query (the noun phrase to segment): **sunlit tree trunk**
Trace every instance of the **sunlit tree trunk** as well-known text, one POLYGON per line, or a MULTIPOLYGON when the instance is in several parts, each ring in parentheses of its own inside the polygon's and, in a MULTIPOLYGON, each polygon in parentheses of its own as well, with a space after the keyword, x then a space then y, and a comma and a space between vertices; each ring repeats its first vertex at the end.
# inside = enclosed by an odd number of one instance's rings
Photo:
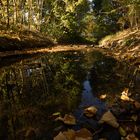
MULTIPOLYGON (((39 20, 40 24, 39 25, 41 26, 43 18, 42 20, 42 18, 43 6, 44 0, 40 0, 40 5, 39 3, 40 7, 40 8, 39 12, 40 10, 39 15, 39 20)), ((41 29, 40 27, 39 30, 41 29)))
POLYGON ((31 12, 32 0, 28 0, 28 27, 30 31, 31 29, 31 12))
POLYGON ((9 25, 10 20, 9 15, 9 0, 7 0, 7 30, 9 28, 10 24, 9 25))

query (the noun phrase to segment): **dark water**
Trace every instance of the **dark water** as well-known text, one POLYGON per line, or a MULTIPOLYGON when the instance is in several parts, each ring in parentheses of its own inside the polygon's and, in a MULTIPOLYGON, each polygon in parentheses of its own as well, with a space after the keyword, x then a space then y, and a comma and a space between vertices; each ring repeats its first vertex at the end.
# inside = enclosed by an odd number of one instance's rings
MULTIPOLYGON (((87 127, 91 129, 95 130, 99 128, 97 121, 101 116, 103 112, 107 109, 105 102, 101 101, 97 98, 97 94, 96 90, 100 91, 100 85, 99 88, 97 84, 99 81, 100 77, 97 72, 98 70, 100 73, 107 73, 102 76, 109 75, 116 63, 114 60, 110 59, 105 60, 100 53, 96 52, 63 52, 59 53, 49 53, 45 55, 41 56, 34 56, 31 58, 24 57, 20 58, 11 58, 5 59, 1 61, 0 70, 0 139, 5 140, 37 140, 51 140, 53 136, 57 134, 61 130, 66 129, 67 126, 63 126, 62 122, 54 122, 55 117, 51 115, 57 112, 63 116, 67 113, 73 113, 77 120, 77 125, 72 128, 74 129, 79 129, 82 127, 87 127), (95 120, 87 119, 83 114, 83 108, 93 105, 98 108, 97 117, 95 120)), ((102 82, 103 83, 107 82, 104 79, 102 82)))

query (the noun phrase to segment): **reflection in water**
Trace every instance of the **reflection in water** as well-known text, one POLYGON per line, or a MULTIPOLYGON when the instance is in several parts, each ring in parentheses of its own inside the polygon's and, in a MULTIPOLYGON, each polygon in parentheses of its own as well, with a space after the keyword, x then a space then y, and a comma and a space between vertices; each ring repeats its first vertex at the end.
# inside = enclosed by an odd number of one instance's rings
MULTIPOLYGON (((92 91, 92 90, 89 79, 90 79, 90 74, 88 71, 86 79, 83 83, 83 89, 81 99, 81 103, 80 103, 78 108, 76 109, 74 114, 76 117, 78 121, 78 125, 81 126, 86 125, 84 124, 88 124, 91 128, 95 130, 95 129, 99 128, 97 126, 97 121, 95 121, 91 118, 88 118, 83 115, 84 114, 83 110, 84 112, 84 108, 91 106, 96 106, 94 107, 98 108, 98 112, 97 112, 96 116, 100 117, 103 113, 105 110, 105 103, 100 101, 97 97, 95 97, 92 91)), ((76 126, 75 130, 76 129, 78 129, 80 128, 76 126)))
POLYGON ((92 91, 92 90, 89 79, 89 72, 87 76, 87 77, 83 84, 84 89, 82 93, 82 100, 80 104, 80 108, 81 106, 82 108, 88 106, 93 106, 91 105, 98 106, 100 107, 98 108, 102 108, 103 106, 103 102, 102 102, 97 98, 95 97, 92 91))
POLYGON ((40 140, 42 139, 51 137, 53 134, 52 130, 58 125, 53 123, 53 118, 50 116, 55 112, 61 112, 63 115, 67 112, 71 112, 75 109, 78 104, 80 100, 80 93, 82 90, 82 83, 86 74, 85 69, 81 64, 84 58, 83 53, 71 52, 66 53, 54 53, 48 54, 44 56, 26 60, 16 63, 7 67, 0 68, 0 139, 4 140, 9 139, 9 140, 32 139, 36 138, 40 140))
POLYGON ((54 122, 54 117, 51 115, 56 112, 60 112, 63 116, 66 112, 67 113, 73 112, 76 117, 78 121, 75 129, 79 129, 79 127, 84 127, 86 121, 92 128, 97 128, 97 122, 92 119, 87 119, 83 114, 83 108, 93 105, 97 107, 98 109, 97 115, 100 116, 105 109, 105 104, 98 99, 92 91, 91 84, 94 88, 97 82, 99 86, 102 83, 107 83, 109 78, 116 75, 112 73, 115 64, 114 60, 107 59, 107 63, 103 62, 104 58, 97 52, 93 53, 83 52, 64 52, 62 53, 49 53, 43 56, 30 59, 26 59, 6 67, 0 68, 0 139, 3 140, 47 140, 45 139, 51 140, 53 136, 57 133, 53 130, 55 130, 61 126, 62 124, 54 122))

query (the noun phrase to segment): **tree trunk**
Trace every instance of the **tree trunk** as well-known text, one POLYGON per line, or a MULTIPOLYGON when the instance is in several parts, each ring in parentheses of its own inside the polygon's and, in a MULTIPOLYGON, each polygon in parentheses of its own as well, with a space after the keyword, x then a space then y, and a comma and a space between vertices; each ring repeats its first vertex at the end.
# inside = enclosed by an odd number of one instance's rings
POLYGON ((7 0, 7 29, 9 29, 10 24, 9 11, 9 0, 7 0))

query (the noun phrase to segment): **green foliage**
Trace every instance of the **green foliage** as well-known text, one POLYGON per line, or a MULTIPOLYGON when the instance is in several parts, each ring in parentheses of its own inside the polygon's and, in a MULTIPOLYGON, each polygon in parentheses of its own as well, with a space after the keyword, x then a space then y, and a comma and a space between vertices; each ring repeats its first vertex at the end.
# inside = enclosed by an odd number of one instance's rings
POLYGON ((86 0, 82 0, 74 1, 76 0, 69 1, 71 0, 61 1, 56 0, 54 1, 53 1, 51 5, 52 5, 52 11, 51 9, 52 18, 49 19, 48 28, 47 26, 47 31, 52 37, 56 38, 58 42, 74 42, 74 41, 78 42, 82 40, 81 35, 81 34, 84 29, 84 24, 83 19, 86 15, 89 10, 89 2, 86 0))
POLYGON ((118 22, 122 25, 122 29, 130 27, 130 28, 137 27, 138 29, 139 25, 140 11, 140 0, 117 0, 118 6, 120 6, 115 9, 114 8, 114 12, 118 12, 118 15, 120 12, 121 16, 118 22))
POLYGON ((47 34, 57 42, 66 43, 87 43, 86 39, 87 40, 97 42, 102 38, 107 35, 112 34, 120 30, 130 27, 132 28, 135 27, 139 28, 140 16, 140 0, 46 0, 48 1, 42 0, 31 0, 25 1, 16 0, 18 1, 8 0, 2 0, 0 3, 0 26, 1 30, 11 30, 19 32, 22 30, 38 31, 42 33, 42 32, 47 34))
POLYGON ((122 14, 119 14, 115 12, 110 12, 113 10, 117 7, 117 3, 113 1, 107 0, 102 0, 100 4, 95 0, 93 1, 94 5, 93 10, 95 17, 95 21, 94 19, 95 25, 93 31, 93 35, 96 40, 98 41, 102 38, 107 35, 112 34, 119 30, 119 24, 117 22, 121 15, 122 14))

